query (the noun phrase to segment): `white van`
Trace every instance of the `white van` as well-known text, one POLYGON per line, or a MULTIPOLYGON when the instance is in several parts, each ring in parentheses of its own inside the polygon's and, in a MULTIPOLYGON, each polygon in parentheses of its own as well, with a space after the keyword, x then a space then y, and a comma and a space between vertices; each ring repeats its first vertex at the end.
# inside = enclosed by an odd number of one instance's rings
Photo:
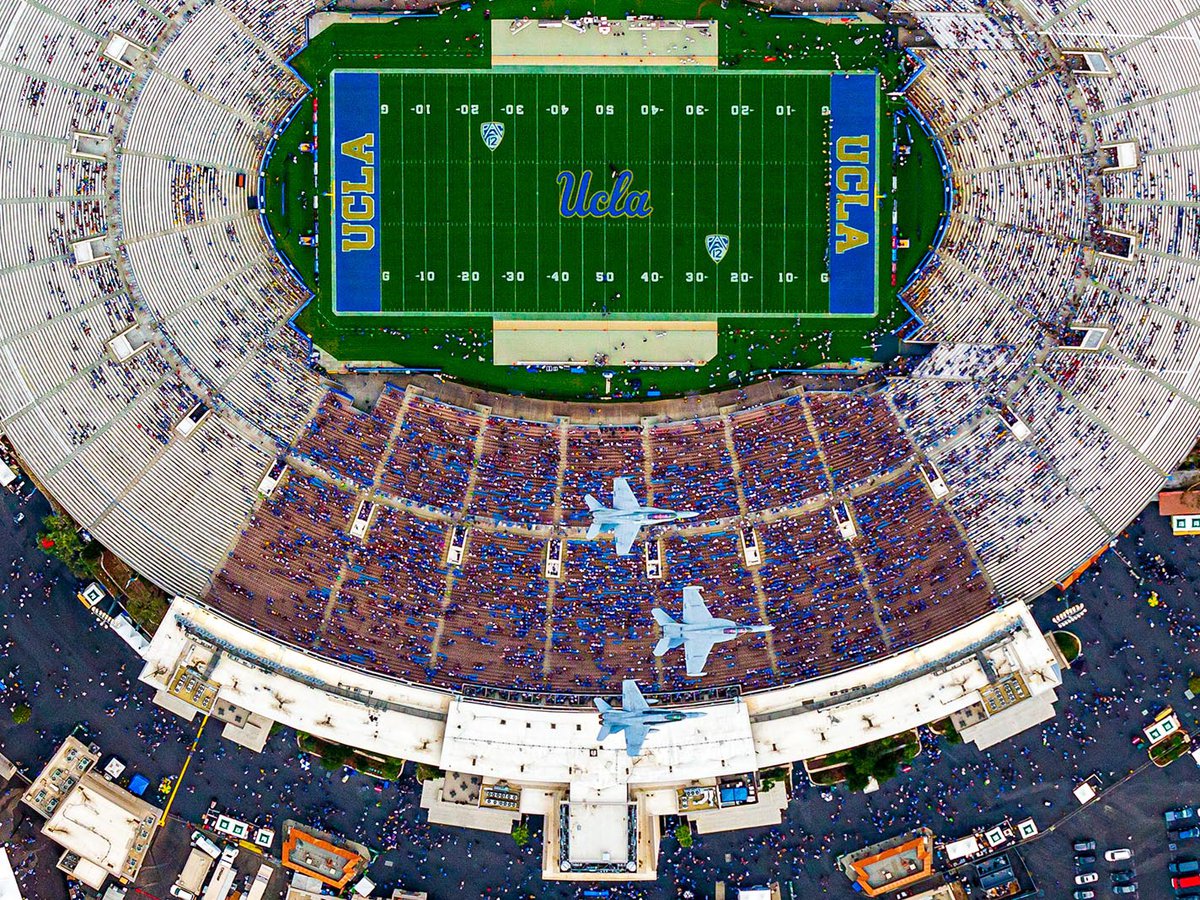
POLYGON ((191 838, 191 842, 192 846, 211 856, 214 860, 220 857, 221 851, 217 845, 199 831, 193 831, 191 838))

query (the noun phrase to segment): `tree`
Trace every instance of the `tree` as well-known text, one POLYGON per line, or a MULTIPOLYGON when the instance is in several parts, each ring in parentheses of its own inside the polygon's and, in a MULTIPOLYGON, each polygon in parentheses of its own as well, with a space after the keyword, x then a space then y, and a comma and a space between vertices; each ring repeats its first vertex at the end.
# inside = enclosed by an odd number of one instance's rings
POLYGON ((949 745, 957 745, 963 743, 963 739, 955 726, 950 719, 945 719, 945 726, 944 737, 949 745))
POLYGON ((694 843, 694 836, 688 823, 682 823, 676 827, 674 834, 682 849, 690 849, 694 843))
POLYGON ((517 847, 523 847, 527 845, 530 839, 530 834, 528 826, 522 822, 519 822, 512 827, 511 835, 517 847))
POLYGON ((1200 695, 1200 676, 1192 676, 1188 681, 1188 689, 1191 690, 1193 694, 1200 695))
POLYGON ((771 790, 776 783, 787 780, 788 771, 786 767, 781 766, 763 770, 759 772, 761 792, 765 793, 771 790))
POLYGON ((353 753, 352 749, 343 745, 322 741, 319 746, 320 752, 320 764, 327 770, 335 770, 345 765, 350 759, 353 753))
POLYGON ((436 779, 443 776, 444 772, 438 768, 424 763, 418 763, 416 767, 416 777, 418 782, 422 783, 428 780, 436 779))
POLYGON ((900 763, 914 758, 918 748, 916 744, 898 737, 891 737, 853 748, 845 753, 845 774, 847 786, 852 790, 859 791, 865 789, 872 778, 881 783, 893 778, 900 763))
POLYGON ((99 548, 93 544, 88 544, 84 542, 74 522, 68 516, 52 514, 43 519, 43 529, 39 535, 40 545, 44 552, 61 560, 75 574, 80 577, 90 577, 93 573, 99 548))
POLYGON ((32 710, 29 705, 22 703, 15 706, 12 711, 11 717, 14 724, 21 725, 29 722, 32 715, 32 710))

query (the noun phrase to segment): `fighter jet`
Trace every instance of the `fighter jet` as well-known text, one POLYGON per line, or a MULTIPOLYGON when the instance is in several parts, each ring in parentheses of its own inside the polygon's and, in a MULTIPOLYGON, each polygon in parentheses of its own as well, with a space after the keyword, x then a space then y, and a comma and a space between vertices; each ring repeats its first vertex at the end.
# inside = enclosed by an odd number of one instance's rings
POLYGON ((613 482, 613 508, 606 507, 591 494, 585 495, 585 503, 594 516, 586 538, 593 540, 603 532, 615 532, 617 555, 627 555, 641 528, 645 525, 661 524, 695 518, 699 513, 690 511, 676 511, 640 505, 625 478, 615 478, 613 482))
POLYGON ((643 744, 648 734, 659 731, 654 726, 704 716, 703 712, 684 712, 652 709, 641 693, 635 680, 630 679, 622 681, 622 709, 615 709, 599 697, 593 700, 600 713, 601 728, 596 741, 601 742, 611 734, 624 732, 626 737, 626 751, 628 756, 633 757, 640 755, 643 744))
POLYGON ((714 644, 730 641, 743 634, 768 632, 774 629, 772 625, 740 625, 730 620, 713 618, 703 600, 699 586, 688 586, 683 589, 682 623, 677 623, 664 609, 656 608, 651 612, 654 619, 662 628, 663 634, 654 649, 654 655, 659 658, 669 651, 683 645, 685 652, 686 672, 689 677, 698 677, 704 674, 705 662, 714 644))

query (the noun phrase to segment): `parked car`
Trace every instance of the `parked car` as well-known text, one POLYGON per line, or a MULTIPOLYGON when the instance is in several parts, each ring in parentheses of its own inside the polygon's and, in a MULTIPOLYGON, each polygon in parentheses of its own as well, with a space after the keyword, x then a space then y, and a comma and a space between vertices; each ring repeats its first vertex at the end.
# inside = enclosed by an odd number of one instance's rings
POLYGON ((1137 891, 1137 885, 1135 881, 1134 883, 1126 884, 1114 885, 1112 889, 1113 893, 1119 895, 1135 894, 1137 891))
POLYGON ((1077 854, 1074 859, 1076 869, 1078 870, 1094 866, 1096 859, 1095 854, 1077 854))
POLYGON ((1177 830, 1172 830, 1168 831, 1168 837, 1173 842, 1200 837, 1200 826, 1193 826, 1188 828, 1177 830))
POLYGON ((1188 859, 1171 862, 1168 866, 1168 871, 1174 875, 1182 875, 1200 872, 1200 861, 1188 859))
POLYGON ((1074 843, 1073 849, 1076 853, 1080 853, 1094 851, 1096 847, 1095 840, 1081 840, 1074 843))
POLYGON ((1091 890, 1082 889, 1074 891, 1072 896, 1074 900, 1093 900, 1095 897, 1095 892, 1091 890))
POLYGON ((1174 823, 1191 820, 1196 817, 1196 812, 1195 808, 1190 806, 1169 810, 1164 813, 1164 818, 1168 826, 1174 823))
POLYGON ((1080 874, 1075 876, 1075 884, 1080 885, 1090 884, 1097 881, 1099 877, 1097 873, 1093 872, 1080 874))
POLYGON ((1114 884, 1123 884, 1132 883, 1136 878, 1136 873, 1132 870, 1119 870, 1111 873, 1111 877, 1114 884))
POLYGON ((1128 848, 1115 848, 1105 852, 1104 857, 1106 861, 1112 862, 1116 861, 1127 860, 1132 857, 1132 851, 1128 848))

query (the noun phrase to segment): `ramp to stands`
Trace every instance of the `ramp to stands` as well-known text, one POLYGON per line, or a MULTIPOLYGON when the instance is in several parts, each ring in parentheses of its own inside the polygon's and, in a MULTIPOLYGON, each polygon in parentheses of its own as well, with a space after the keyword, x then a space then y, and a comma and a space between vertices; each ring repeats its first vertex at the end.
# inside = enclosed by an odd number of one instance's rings
POLYGON ((717 321, 570 320, 520 320, 494 319, 494 365, 629 365, 696 366, 705 364, 717 354, 717 321))

